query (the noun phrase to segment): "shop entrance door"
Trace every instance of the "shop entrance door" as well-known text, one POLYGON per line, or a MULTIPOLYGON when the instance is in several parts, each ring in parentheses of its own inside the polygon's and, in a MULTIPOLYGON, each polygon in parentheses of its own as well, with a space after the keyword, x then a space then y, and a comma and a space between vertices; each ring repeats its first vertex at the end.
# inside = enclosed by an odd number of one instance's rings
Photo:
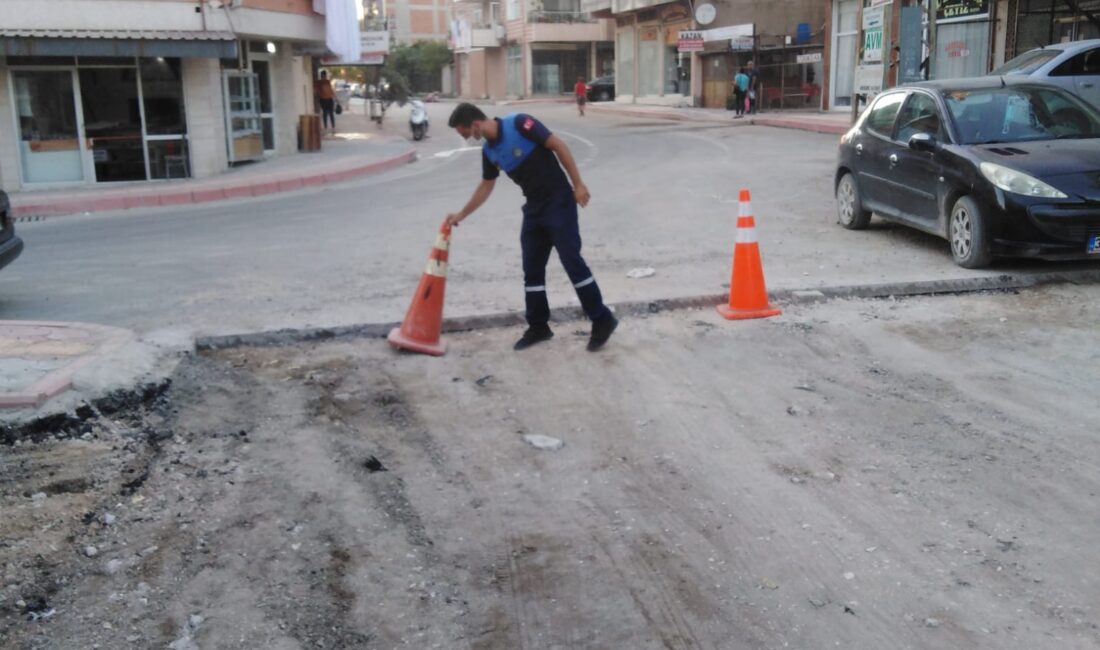
POLYGON ((81 129, 75 89, 74 70, 17 70, 12 71, 12 86, 20 135, 20 154, 24 183, 48 183, 77 182, 84 180, 83 155, 85 145, 80 136, 81 129))
POLYGON ((142 104, 136 67, 84 67, 78 70, 84 119, 84 132, 91 150, 96 182, 143 181, 148 178, 143 137, 142 104))
POLYGON ((253 53, 250 56, 251 69, 256 76, 257 88, 259 96, 259 103, 264 153, 273 153, 276 148, 276 143, 274 119, 273 94, 270 55, 264 55, 253 53))

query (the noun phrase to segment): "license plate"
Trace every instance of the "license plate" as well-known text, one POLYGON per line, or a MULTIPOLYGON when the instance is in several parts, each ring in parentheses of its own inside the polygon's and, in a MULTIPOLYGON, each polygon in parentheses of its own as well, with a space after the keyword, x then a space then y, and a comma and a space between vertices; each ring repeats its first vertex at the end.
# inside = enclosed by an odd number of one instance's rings
POLYGON ((1092 254, 1100 254, 1100 234, 1095 236, 1091 236, 1088 240, 1086 248, 1086 253, 1091 255, 1092 254))

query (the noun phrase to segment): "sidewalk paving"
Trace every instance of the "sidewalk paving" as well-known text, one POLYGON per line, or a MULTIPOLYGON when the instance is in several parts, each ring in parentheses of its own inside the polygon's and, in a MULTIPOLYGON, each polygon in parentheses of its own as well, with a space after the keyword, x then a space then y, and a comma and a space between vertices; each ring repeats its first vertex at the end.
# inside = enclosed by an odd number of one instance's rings
POLYGON ((296 190, 305 187, 336 183, 385 171, 415 161, 416 152, 407 139, 375 131, 375 127, 364 118, 360 120, 342 119, 336 135, 324 137, 321 151, 289 154, 238 165, 219 175, 207 178, 136 182, 64 189, 32 190, 9 193, 13 215, 18 221, 32 218, 149 207, 181 205, 265 195, 296 190))

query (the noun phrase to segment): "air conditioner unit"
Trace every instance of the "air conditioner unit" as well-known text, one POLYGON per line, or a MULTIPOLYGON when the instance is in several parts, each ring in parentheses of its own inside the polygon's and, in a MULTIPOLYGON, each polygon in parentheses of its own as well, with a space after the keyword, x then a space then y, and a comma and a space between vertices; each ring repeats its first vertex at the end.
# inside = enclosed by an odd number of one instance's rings
POLYGON ((504 40, 506 36, 506 31, 504 25, 498 23, 498 24, 493 25, 493 32, 496 39, 500 41, 504 40))

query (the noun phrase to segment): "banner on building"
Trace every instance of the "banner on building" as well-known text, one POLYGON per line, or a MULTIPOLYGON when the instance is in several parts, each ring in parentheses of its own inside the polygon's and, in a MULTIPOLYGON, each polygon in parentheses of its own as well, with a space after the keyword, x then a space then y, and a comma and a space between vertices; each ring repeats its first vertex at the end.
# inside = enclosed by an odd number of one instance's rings
POLYGON ((883 59, 884 25, 882 6, 874 8, 865 8, 863 14, 863 62, 868 63, 880 63, 883 59))
POLYGON ((796 55, 796 63, 801 64, 807 64, 818 63, 823 60, 823 53, 821 51, 796 55))
POLYGON ((937 12, 937 22, 945 21, 950 22, 983 18, 989 16, 989 0, 939 0, 937 12))
POLYGON ((746 37, 752 38, 754 34, 754 24, 743 24, 723 27, 707 30, 703 30, 704 41, 709 42, 729 40, 746 37))
POLYGON ((678 52, 695 52, 704 50, 704 39, 702 31, 679 31, 678 36, 678 52))

